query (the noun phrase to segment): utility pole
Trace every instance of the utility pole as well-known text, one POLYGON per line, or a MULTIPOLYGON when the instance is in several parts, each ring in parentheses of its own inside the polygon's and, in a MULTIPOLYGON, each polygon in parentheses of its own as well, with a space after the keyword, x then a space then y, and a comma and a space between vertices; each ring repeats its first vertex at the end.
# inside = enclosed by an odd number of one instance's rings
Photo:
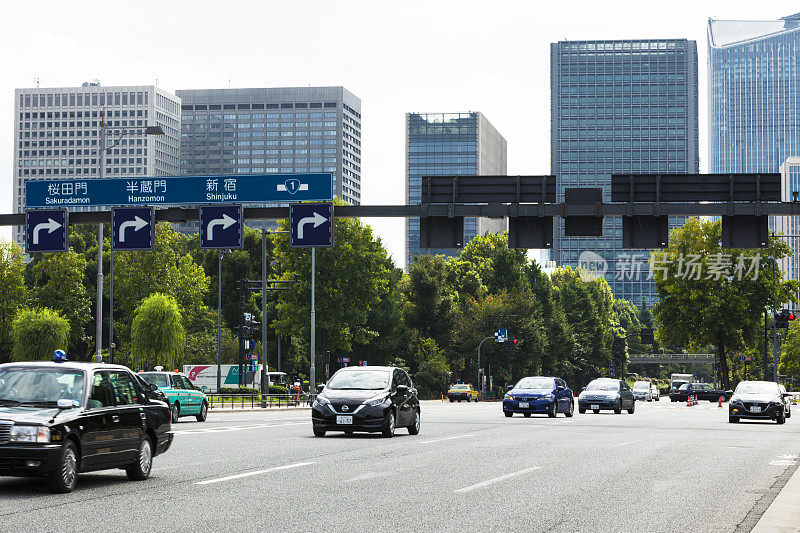
POLYGON ((239 355, 238 359, 239 375, 238 379, 240 387, 244 386, 244 366, 243 362, 244 358, 245 328, 244 322, 245 304, 245 292, 247 279, 243 280, 239 280, 237 283, 239 290, 240 301, 239 320, 239 355))
POLYGON ((222 288, 222 264, 223 250, 218 250, 218 315, 217 348, 217 392, 218 394, 221 388, 221 310, 222 288))
POLYGON ((262 347, 260 357, 262 366, 261 369, 261 407, 266 409, 267 405, 266 397, 268 392, 266 364, 267 362, 266 356, 267 350, 267 330, 268 326, 267 313, 267 231, 265 227, 262 231, 262 277, 261 281, 262 299, 261 342, 262 340, 262 347))
POLYGON ((315 320, 316 316, 315 303, 315 247, 311 247, 311 300, 310 323, 311 330, 310 347, 310 368, 309 391, 309 402, 313 401, 313 395, 316 388, 315 361, 316 350, 315 333, 315 320))

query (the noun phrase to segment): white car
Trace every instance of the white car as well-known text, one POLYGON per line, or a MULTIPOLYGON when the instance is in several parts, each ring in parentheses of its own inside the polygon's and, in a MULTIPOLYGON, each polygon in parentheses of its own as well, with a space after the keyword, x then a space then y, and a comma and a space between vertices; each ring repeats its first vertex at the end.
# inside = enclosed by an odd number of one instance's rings
POLYGON ((660 395, 658 388, 652 383, 648 381, 638 381, 634 383, 632 390, 636 400, 643 400, 650 401, 654 400, 659 401, 660 395))

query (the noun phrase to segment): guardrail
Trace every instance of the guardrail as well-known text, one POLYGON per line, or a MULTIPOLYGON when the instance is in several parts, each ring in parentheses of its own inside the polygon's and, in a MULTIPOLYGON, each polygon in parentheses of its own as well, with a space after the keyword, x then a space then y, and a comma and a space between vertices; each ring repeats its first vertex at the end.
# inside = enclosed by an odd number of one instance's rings
MULTIPOLYGON (((254 409, 261 408, 262 398, 260 394, 224 394, 210 393, 206 395, 209 402, 209 409, 254 409)), ((307 396, 303 395, 289 394, 273 394, 265 397, 267 404, 267 408, 281 408, 309 406, 310 404, 307 396)))

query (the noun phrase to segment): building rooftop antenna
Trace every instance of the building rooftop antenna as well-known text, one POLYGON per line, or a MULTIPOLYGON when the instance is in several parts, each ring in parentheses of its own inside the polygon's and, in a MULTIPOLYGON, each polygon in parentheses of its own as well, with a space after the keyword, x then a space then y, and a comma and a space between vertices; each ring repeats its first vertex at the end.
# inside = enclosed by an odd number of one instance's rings
POLYGON ((40 86, 40 84, 41 78, 37 76, 33 78, 37 88, 41 87, 40 86))

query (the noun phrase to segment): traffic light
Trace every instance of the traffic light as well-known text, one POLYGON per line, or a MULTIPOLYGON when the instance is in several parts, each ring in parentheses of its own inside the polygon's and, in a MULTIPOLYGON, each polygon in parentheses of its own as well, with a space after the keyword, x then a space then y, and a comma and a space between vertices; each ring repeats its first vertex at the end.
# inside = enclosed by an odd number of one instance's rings
POLYGON ((784 309, 780 313, 775 315, 775 328, 789 328, 789 321, 795 320, 795 315, 793 311, 788 310, 784 309))

